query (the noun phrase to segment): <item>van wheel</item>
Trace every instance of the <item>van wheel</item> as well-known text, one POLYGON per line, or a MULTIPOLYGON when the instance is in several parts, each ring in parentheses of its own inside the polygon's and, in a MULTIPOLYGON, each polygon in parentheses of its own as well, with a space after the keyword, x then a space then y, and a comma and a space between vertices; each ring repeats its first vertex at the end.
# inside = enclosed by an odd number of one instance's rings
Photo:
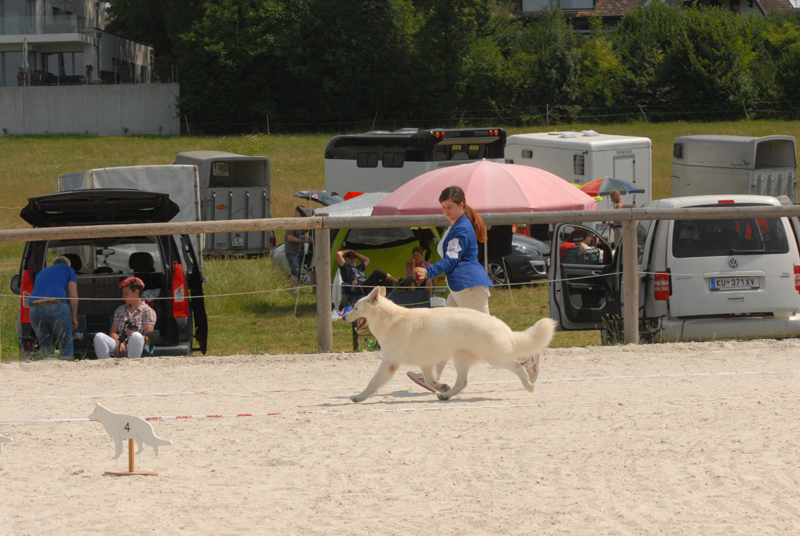
POLYGON ((302 286, 310 286, 311 282, 310 277, 309 270, 307 266, 303 265, 301 273, 299 279, 299 284, 302 286))
POLYGON ((505 270, 501 263, 489 261, 488 266, 488 274, 493 285, 504 285, 508 283, 508 278, 505 270))

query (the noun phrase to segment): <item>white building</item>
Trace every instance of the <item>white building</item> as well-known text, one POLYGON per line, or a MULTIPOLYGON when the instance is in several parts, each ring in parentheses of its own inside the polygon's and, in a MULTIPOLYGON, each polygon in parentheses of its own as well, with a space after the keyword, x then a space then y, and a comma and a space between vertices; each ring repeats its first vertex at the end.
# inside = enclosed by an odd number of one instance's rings
POLYGON ((71 133, 109 135, 140 134, 179 134, 180 126, 176 106, 179 90, 176 67, 152 67, 153 50, 151 46, 114 35, 105 31, 105 1, 87 0, 0 0, 0 130, 4 134, 22 134, 71 133))

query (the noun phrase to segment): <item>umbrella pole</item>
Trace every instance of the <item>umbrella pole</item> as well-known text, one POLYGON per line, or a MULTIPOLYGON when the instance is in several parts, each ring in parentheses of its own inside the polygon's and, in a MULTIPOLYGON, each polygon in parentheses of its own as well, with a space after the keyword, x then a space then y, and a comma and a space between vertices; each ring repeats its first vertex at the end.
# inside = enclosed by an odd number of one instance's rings
POLYGON ((504 257, 502 260, 504 269, 504 273, 506 274, 506 279, 508 288, 512 303, 512 307, 515 311, 516 310, 510 279, 510 274, 507 268, 504 257))

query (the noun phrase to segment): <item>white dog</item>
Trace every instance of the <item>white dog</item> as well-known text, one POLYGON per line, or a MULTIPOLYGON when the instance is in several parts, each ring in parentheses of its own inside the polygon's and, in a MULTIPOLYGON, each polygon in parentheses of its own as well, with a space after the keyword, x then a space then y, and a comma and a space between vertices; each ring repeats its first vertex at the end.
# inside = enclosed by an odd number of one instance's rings
POLYGON ((539 359, 525 359, 540 352, 551 342, 556 323, 550 319, 542 319, 525 332, 514 332, 500 319, 471 309, 446 307, 430 309, 403 308, 386 299, 384 287, 376 287, 369 295, 359 300, 354 307, 344 318, 348 323, 359 319, 358 332, 363 331, 368 326, 381 345, 382 361, 376 374, 362 393, 350 397, 353 402, 361 402, 373 394, 391 378, 400 365, 416 365, 421 368, 426 384, 433 387, 441 400, 447 400, 460 392, 467 384, 468 371, 480 359, 495 367, 510 370, 518 376, 527 390, 532 392, 538 371, 535 362, 539 359), (454 358, 457 378, 453 388, 437 382, 434 377, 434 366, 450 357, 454 358))
POLYGON ((115 455, 113 459, 118 459, 122 452, 124 439, 134 439, 138 448, 136 455, 142 452, 146 443, 155 449, 155 455, 159 454, 159 446, 172 445, 171 441, 162 439, 156 436, 150 423, 139 417, 114 413, 98 403, 88 419, 99 421, 114 440, 115 446, 115 455))

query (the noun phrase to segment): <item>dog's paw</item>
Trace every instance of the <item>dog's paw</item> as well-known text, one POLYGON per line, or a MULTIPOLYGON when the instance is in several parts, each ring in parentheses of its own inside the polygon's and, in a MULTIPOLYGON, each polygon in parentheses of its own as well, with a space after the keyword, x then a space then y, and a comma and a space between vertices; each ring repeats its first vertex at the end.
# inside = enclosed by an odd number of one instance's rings
POLYGON ((354 395, 349 397, 352 402, 357 403, 358 403, 364 400, 363 399, 356 395, 354 395))
POLYGON ((442 401, 446 401, 450 398, 443 393, 439 393, 441 394, 437 394, 438 399, 442 401))

